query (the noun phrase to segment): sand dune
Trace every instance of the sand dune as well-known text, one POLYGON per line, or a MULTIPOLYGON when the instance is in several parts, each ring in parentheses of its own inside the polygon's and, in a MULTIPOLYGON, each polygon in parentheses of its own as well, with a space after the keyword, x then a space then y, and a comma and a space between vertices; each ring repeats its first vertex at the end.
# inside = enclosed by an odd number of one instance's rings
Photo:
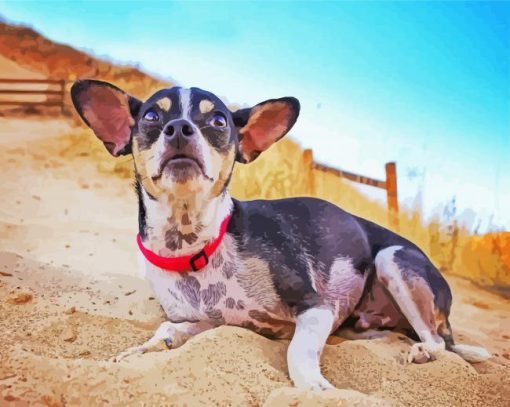
POLYGON ((451 353, 441 354, 437 361, 422 365, 409 365, 404 362, 411 341, 397 334, 387 338, 368 341, 345 341, 332 339, 324 352, 322 365, 325 376, 340 390, 321 393, 301 392, 293 388, 288 376, 285 357, 288 341, 273 341, 241 328, 223 327, 198 335, 179 349, 134 356, 116 365, 107 360, 122 351, 147 339, 164 317, 147 284, 138 278, 135 257, 136 208, 134 194, 127 178, 115 176, 116 167, 78 142, 85 132, 71 129, 69 136, 58 135, 70 125, 61 121, 24 122, 23 133, 15 122, 0 118, 0 129, 4 136, 0 142, 5 154, 0 166, 2 173, 0 215, 0 331, 3 335, 0 350, 0 405, 137 405, 174 405, 329 406, 418 405, 507 406, 510 398, 510 302, 456 277, 448 277, 454 291, 453 322, 457 341, 485 345, 494 356, 489 361, 473 366, 451 353))
POLYGON ((287 374, 285 353, 289 341, 272 341, 242 328, 223 327, 198 335, 179 349, 134 356, 119 364, 108 362, 109 357, 148 338, 163 317, 147 286, 132 278, 116 275, 102 276, 101 280, 68 269, 32 261, 12 253, 2 252, 0 256, 1 271, 0 304, 2 339, 0 377, 0 390, 4 401, 37 402, 49 405, 95 405, 107 403, 118 405, 146 403, 150 405, 263 405, 270 406, 293 405, 474 405, 505 406, 504 394, 510 390, 509 368, 502 358, 496 357, 474 368, 452 353, 441 355, 437 361, 422 365, 406 364, 405 357, 410 345, 408 338, 396 334, 384 339, 340 342, 326 346, 323 356, 323 370, 327 378, 341 390, 317 394, 293 390, 287 374))

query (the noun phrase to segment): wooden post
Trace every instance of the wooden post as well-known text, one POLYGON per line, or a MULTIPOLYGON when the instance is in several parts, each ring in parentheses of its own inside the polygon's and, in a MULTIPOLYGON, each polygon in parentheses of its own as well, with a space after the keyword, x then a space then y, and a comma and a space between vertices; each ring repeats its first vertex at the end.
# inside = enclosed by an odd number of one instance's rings
POLYGON ((314 195, 315 193, 314 177, 313 170, 313 151, 310 149, 305 149, 303 153, 303 162, 305 169, 306 173, 302 175, 304 175, 305 188, 307 194, 314 195))
POLYGON ((60 87, 61 95, 60 93, 61 101, 61 112, 63 116, 65 113, 65 84, 66 84, 65 80, 61 80, 60 83, 60 87))
POLYGON ((385 164, 386 176, 386 182, 387 198, 388 212, 389 226, 394 229, 398 231, 399 225, 399 211, 398 202, 397 187, 396 162, 390 162, 385 164))

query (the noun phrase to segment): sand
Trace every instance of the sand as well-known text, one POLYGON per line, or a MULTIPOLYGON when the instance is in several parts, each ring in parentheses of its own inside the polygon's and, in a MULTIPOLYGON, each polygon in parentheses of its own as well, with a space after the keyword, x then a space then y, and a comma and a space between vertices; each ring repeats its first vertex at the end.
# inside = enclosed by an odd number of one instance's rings
POLYGON ((286 357, 287 341, 274 341, 238 327, 222 327, 200 334, 178 349, 133 356, 118 364, 107 361, 110 357, 149 338, 164 317, 147 284, 138 277, 136 265, 136 202, 130 181, 113 173, 115 168, 106 153, 99 159, 88 152, 86 145, 76 149, 70 147, 78 138, 88 134, 72 128, 70 123, 58 120, 15 121, 0 117, 0 145, 2 149, 0 195, 0 301, 0 405, 147 405, 334 406, 420 405, 505 406, 510 405, 510 302, 494 294, 481 290, 468 281, 447 275, 454 293, 452 321, 457 342, 484 345, 494 356, 488 361, 472 366, 453 353, 446 352, 431 363, 419 365, 404 363, 411 342, 400 334, 377 340, 345 341, 333 338, 323 351, 322 366, 324 374, 338 389, 321 393, 303 392, 293 388, 287 374, 286 357), (70 136, 61 137, 62 132, 72 132, 70 136))

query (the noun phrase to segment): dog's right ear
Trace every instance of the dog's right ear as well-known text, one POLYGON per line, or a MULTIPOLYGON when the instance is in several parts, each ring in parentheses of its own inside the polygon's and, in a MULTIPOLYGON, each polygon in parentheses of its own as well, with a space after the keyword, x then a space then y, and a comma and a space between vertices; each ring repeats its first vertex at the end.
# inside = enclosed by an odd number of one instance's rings
POLYGON ((81 80, 74 83, 71 89, 71 95, 73 103, 77 111, 85 122, 94 132, 97 137, 103 142, 110 153, 114 156, 129 154, 131 151, 131 131, 135 123, 135 118, 142 104, 140 100, 130 96, 120 89, 110 83, 93 80, 81 80))

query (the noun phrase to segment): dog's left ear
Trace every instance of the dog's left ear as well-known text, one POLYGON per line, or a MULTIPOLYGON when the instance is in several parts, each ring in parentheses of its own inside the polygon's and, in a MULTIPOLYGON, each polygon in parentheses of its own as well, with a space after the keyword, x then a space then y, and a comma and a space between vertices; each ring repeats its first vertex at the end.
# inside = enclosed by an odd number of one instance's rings
POLYGON ((285 135, 292 127, 296 121, 300 110, 300 105, 298 99, 291 97, 286 97, 278 99, 273 99, 262 102, 251 108, 241 109, 232 113, 234 123, 238 129, 239 139, 239 150, 236 159, 242 163, 249 163, 256 159, 260 154, 285 135))

